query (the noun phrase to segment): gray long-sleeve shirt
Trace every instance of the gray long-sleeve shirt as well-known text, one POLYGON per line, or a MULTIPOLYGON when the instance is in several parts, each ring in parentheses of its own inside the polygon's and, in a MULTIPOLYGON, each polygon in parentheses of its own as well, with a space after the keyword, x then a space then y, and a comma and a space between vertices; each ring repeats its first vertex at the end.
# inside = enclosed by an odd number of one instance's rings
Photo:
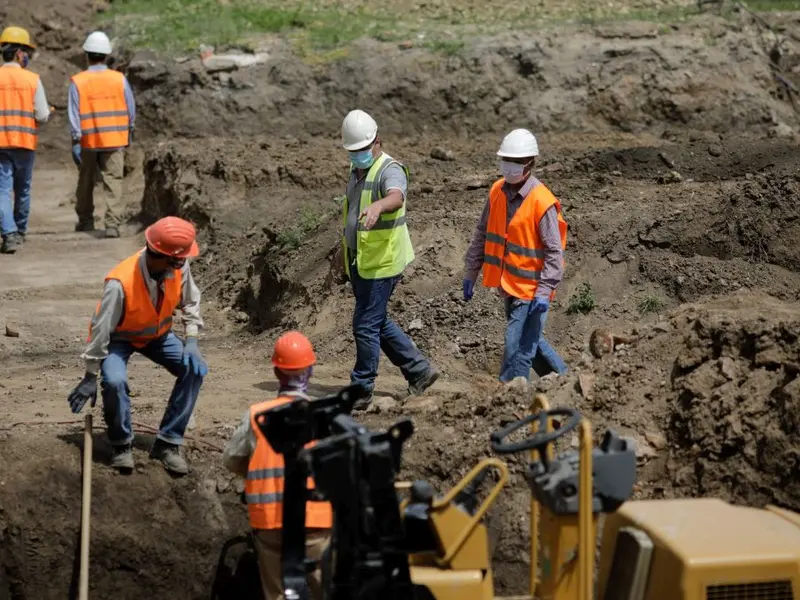
MULTIPOLYGON (((535 297, 547 298, 563 279, 563 256, 556 206, 551 206, 543 215, 539 224, 539 235, 542 242, 545 257, 535 297)), ((483 266, 487 225, 489 214, 489 203, 488 198, 473 234, 470 245, 465 257, 465 279, 475 282, 483 266)), ((516 193, 505 183, 502 188, 507 200, 506 221, 507 226, 524 200, 536 185, 544 185, 537 179, 531 176, 516 193)))
MULTIPOLYGON (((98 309, 92 319, 92 338, 82 356, 86 363, 86 371, 94 374, 98 372, 101 363, 108 355, 108 346, 111 335, 119 324, 124 310, 125 300, 123 287, 118 280, 110 280, 105 283, 102 298, 98 309)), ((192 276, 188 260, 181 269, 182 281, 180 307, 186 336, 196 337, 203 323, 200 313, 201 293, 192 276)), ((156 280, 149 273, 146 266, 146 256, 143 250, 140 255, 139 264, 152 304, 157 306, 159 287, 163 293, 163 280, 156 280)), ((165 279, 173 276, 172 272, 167 272, 165 279)))
MULTIPOLYGON (((78 90, 74 82, 70 81, 68 92, 68 112, 71 138, 73 143, 77 143, 81 138, 80 100, 78 90)), ((133 130, 135 121, 136 113, 135 99, 131 88, 127 79, 123 75, 124 93, 128 113, 130 130, 133 130)), ((93 72, 104 71, 108 69, 107 65, 100 64, 88 67, 88 71, 93 72)), ((113 148, 109 148, 102 151, 113 151, 113 148)))
MULTIPOLYGON (((34 103, 35 120, 39 123, 45 123, 49 120, 50 110, 43 85, 40 78, 35 92, 34 103)), ((22 68, 21 65, 15 62, 5 62, 0 68, 22 68)))

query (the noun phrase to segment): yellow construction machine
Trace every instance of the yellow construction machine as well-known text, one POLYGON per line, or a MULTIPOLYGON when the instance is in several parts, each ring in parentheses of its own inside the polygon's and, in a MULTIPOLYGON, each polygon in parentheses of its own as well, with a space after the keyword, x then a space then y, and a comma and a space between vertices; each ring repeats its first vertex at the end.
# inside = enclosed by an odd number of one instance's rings
MULTIPOLYGON (((531 416, 490 435, 492 448, 499 454, 530 453, 525 478, 532 492, 530 521, 531 549, 530 593, 519 600, 800 600, 800 515, 770 505, 763 509, 734 506, 716 499, 629 501, 635 482, 636 463, 634 442, 607 431, 594 449, 590 424, 575 410, 549 408, 545 396, 534 397, 531 416), (555 455, 555 443, 577 429, 580 447, 555 455), (595 566, 598 524, 603 525, 597 570, 595 566), (525 440, 507 441, 522 429, 530 434, 525 440)), ((348 387, 333 400, 291 403, 265 413, 260 427, 277 451, 282 452, 286 441, 294 438, 297 463, 308 465, 322 496, 333 504, 336 523, 326 578, 327 600, 495 600, 487 529, 482 520, 508 480, 508 466, 497 458, 484 459, 443 497, 437 497, 429 484, 419 481, 399 487, 395 482, 402 444, 414 432, 410 420, 402 420, 384 433, 372 433, 347 415, 359 391, 348 387), (490 491, 478 502, 479 486, 491 471, 496 473, 490 491), (396 487, 406 488, 409 496, 398 503, 396 487), (313 448, 301 448, 311 440, 319 440, 313 448)), ((302 583, 306 570, 293 572, 284 547, 285 598, 308 598, 302 583)), ((304 490, 307 472, 302 470, 294 477, 304 490)), ((292 511, 301 524, 304 510, 292 511)), ((286 491, 290 486, 288 461, 286 491)))

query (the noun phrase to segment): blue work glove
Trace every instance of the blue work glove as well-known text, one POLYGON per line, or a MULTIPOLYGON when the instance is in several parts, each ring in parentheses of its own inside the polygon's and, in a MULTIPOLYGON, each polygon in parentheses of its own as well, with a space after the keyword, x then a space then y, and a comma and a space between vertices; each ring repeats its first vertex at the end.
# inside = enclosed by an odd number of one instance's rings
POLYGON ((97 394, 97 375, 86 372, 79 385, 69 394, 68 401, 72 412, 76 414, 80 412, 88 401, 91 399, 91 407, 96 406, 97 394))
POLYGON ((197 338, 193 337, 188 337, 185 342, 183 354, 183 365, 188 368, 196 375, 203 377, 208 373, 208 366, 206 362, 203 358, 199 350, 198 345, 197 338))
POLYGON ((74 163, 79 167, 81 162, 81 145, 78 141, 78 143, 73 143, 71 152, 74 163))
POLYGON ((464 279, 462 283, 463 291, 463 296, 465 301, 468 301, 472 299, 474 292, 474 288, 475 282, 468 279, 464 279))
POLYGON ((550 302, 548 298, 542 297, 536 297, 533 302, 531 309, 532 312, 536 312, 545 313, 549 310, 549 306, 550 302))

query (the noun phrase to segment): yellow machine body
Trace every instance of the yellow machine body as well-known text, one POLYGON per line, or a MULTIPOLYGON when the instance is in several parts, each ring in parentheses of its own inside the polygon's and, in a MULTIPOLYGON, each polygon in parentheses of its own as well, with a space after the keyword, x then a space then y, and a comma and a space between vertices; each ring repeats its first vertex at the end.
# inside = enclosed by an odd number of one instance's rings
POLYGON ((678 499, 627 502, 616 512, 605 517, 598 577, 598 600, 800 600, 800 515, 773 507, 762 509, 735 506, 717 499, 678 499))

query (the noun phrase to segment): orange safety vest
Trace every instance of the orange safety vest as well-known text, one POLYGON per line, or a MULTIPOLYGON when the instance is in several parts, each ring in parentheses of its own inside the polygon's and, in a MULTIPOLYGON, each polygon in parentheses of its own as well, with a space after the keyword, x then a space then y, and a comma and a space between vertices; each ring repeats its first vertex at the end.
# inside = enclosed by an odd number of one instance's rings
POLYGON ((89 149, 119 148, 128 146, 130 123, 124 89, 124 75, 120 72, 110 69, 98 71, 84 71, 70 78, 78 90, 81 128, 81 147, 89 149))
MULTIPOLYGON (((140 265, 141 251, 121 262, 106 275, 105 282, 112 279, 121 282, 124 293, 124 307, 122 319, 110 337, 112 341, 119 340, 130 342, 135 348, 143 348, 151 341, 164 335, 171 330, 173 313, 178 306, 181 298, 182 276, 180 269, 175 269, 170 277, 163 279, 163 297, 159 311, 153 304, 140 265)), ((91 342, 91 323, 88 334, 91 342)), ((100 302, 97 307, 99 311, 100 302)))
MULTIPOLYGON (((255 451, 250 458, 245 486, 245 494, 251 527, 255 529, 282 529, 283 523, 282 499, 284 487, 284 464, 283 455, 276 453, 260 430, 256 421, 256 415, 264 411, 297 399, 290 396, 282 396, 274 400, 263 402, 250 407, 250 422, 257 441, 255 451)), ((331 529, 333 522, 332 506, 328 502, 308 501, 306 505, 306 528, 331 529)), ((313 478, 309 477, 307 481, 307 489, 314 489, 315 485, 313 478)), ((313 441, 305 447, 314 446, 313 441)))
POLYGON ((37 146, 37 134, 38 126, 35 119, 35 95, 40 80, 38 75, 22 68, 4 67, 0 69, 0 148, 18 148, 35 150, 37 146))
MULTIPOLYGON (((539 235, 539 224, 542 217, 551 206, 556 205, 562 251, 566 249, 567 233, 567 224, 563 217, 560 203, 544 184, 537 182, 507 225, 507 197, 502 189, 504 178, 493 183, 489 196, 489 212, 484 250, 483 285, 492 288, 500 287, 511 296, 525 300, 533 300, 544 263, 544 248, 539 235)), ((551 301, 555 296, 555 289, 550 295, 551 301)))

